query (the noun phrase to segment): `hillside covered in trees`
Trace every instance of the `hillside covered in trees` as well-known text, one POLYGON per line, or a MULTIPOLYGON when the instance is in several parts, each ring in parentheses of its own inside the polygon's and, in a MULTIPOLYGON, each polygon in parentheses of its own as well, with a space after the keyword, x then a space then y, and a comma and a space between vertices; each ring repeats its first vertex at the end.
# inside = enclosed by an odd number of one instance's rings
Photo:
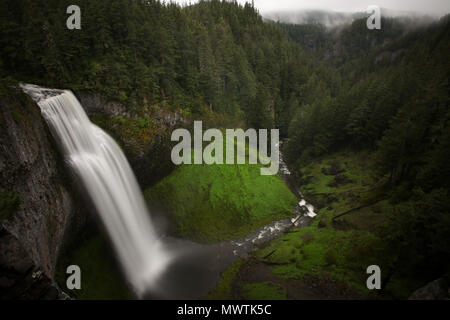
MULTIPOLYGON (((450 170, 447 162, 450 157, 450 20, 448 16, 427 25, 415 25, 413 20, 390 18, 382 20, 382 30, 367 30, 365 19, 356 20, 350 25, 335 29, 317 25, 292 25, 265 21, 253 6, 217 0, 205 1, 183 8, 175 4, 163 4, 155 0, 77 0, 82 12, 81 30, 67 30, 65 11, 72 1, 60 0, 5 0, 0 3, 0 93, 4 94, 20 81, 58 88, 69 88, 76 93, 93 92, 122 103, 130 113, 141 114, 150 108, 177 110, 188 120, 215 119, 214 125, 222 128, 237 123, 248 128, 279 128, 281 137, 289 140, 284 155, 302 190, 320 210, 316 223, 299 233, 271 243, 256 255, 257 260, 272 266, 274 274, 284 279, 298 278, 319 274, 310 266, 316 263, 323 270, 337 266, 332 276, 356 283, 353 275, 365 268, 364 264, 378 262, 367 257, 383 258, 384 281, 394 283, 388 297, 403 297, 417 287, 446 274, 450 269, 450 170), (344 248, 332 247, 330 243, 343 243, 344 248), (351 247, 360 240, 360 247, 351 247), (269 259, 269 252, 278 252, 269 259), (361 265, 351 264, 360 259, 361 265)), ((198 178, 198 172, 189 171, 189 178, 176 171, 176 179, 170 176, 153 190, 165 190, 179 181, 198 178)), ((244 261, 230 268, 219 287, 229 288, 244 261)), ((248 287, 243 298, 255 298, 254 292, 266 292, 267 286, 248 287)), ((165 191, 168 203, 177 203, 169 192, 165 191)), ((213 297, 230 298, 230 291, 223 295, 213 292, 213 297)), ((208 174, 214 177, 219 173, 212 168, 208 174)), ((203 199, 194 199, 192 203, 202 203, 203 199)))
MULTIPOLYGON (((334 92, 324 84, 322 94, 310 102, 304 102, 295 112, 289 127, 289 159, 300 169, 314 160, 341 150, 366 151, 373 155, 373 162, 368 168, 377 181, 373 192, 379 200, 389 198, 392 206, 389 210, 395 212, 390 223, 382 231, 385 237, 400 255, 397 263, 413 269, 420 274, 439 274, 448 270, 450 217, 449 196, 449 171, 446 162, 450 155, 450 115, 449 111, 450 67, 448 56, 450 49, 450 19, 444 16, 439 22, 408 32, 411 26, 395 19, 384 20, 384 28, 379 34, 373 35, 361 25, 365 21, 357 21, 337 35, 329 34, 318 55, 323 64, 333 70, 340 88, 334 92)), ((292 26, 297 32, 306 34, 303 39, 314 32, 326 37, 326 32, 313 27, 292 26)))
POLYGON ((282 123, 290 96, 298 94, 298 87, 305 82, 312 65, 301 49, 288 39, 278 27, 264 22, 257 12, 248 4, 244 7, 232 3, 219 1, 205 2, 182 9, 174 4, 163 5, 158 1, 121 0, 117 1, 78 1, 82 14, 82 30, 73 32, 65 27, 66 19, 65 10, 70 2, 57 0, 47 1, 2 1, 1 16, 2 77, 12 77, 16 80, 32 82, 43 82, 49 86, 101 92, 137 110, 147 104, 163 102, 183 109, 187 113, 201 113, 203 107, 222 113, 244 117, 250 126, 269 128, 282 123))

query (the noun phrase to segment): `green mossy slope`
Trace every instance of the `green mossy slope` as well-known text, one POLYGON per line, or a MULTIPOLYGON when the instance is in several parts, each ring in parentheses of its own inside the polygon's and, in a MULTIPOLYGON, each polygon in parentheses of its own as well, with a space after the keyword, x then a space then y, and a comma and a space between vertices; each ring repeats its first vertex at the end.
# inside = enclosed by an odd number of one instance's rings
POLYGON ((242 298, 246 300, 286 300, 286 295, 285 290, 281 287, 277 285, 270 282, 258 282, 260 283, 245 284, 242 289, 242 298))
POLYGON ((204 242, 211 242, 235 239, 241 237, 265 224, 278 219, 289 217, 296 202, 296 198, 285 185, 279 176, 261 176, 259 165, 184 165, 179 167, 170 175, 154 186, 145 191, 145 196, 149 204, 153 207, 157 204, 167 212, 175 227, 175 233, 179 236, 186 237, 204 242))

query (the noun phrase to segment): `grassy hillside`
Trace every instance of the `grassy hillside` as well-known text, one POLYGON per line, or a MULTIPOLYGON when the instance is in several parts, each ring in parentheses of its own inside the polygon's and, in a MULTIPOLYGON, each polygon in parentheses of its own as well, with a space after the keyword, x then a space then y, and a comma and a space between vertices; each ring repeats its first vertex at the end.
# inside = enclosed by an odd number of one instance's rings
POLYGON ((223 279, 209 297, 252 299, 256 297, 278 299, 283 297, 289 299, 334 298, 338 299, 391 297, 398 298, 407 298, 417 288, 424 284, 405 273, 395 271, 395 252, 391 252, 379 232, 389 221, 392 213, 393 205, 384 194, 376 190, 377 182, 368 172, 367 167, 373 163, 373 154, 365 152, 357 153, 347 151, 334 154, 320 159, 303 168, 301 186, 302 191, 314 204, 318 204, 319 215, 308 228, 296 229, 262 246, 251 258, 241 261, 224 272, 223 279), (387 286, 381 297, 366 288, 367 267, 374 264, 379 265, 382 271, 382 284, 387 286), (346 212, 350 213, 335 220, 332 218, 346 212))
POLYGON ((168 214, 178 236, 186 237, 204 242, 213 242, 234 239, 242 236, 265 224, 278 219, 289 217, 296 202, 296 198, 285 185, 279 176, 260 176, 260 165, 184 165, 179 167, 170 175, 154 186, 145 191, 145 196, 148 202, 153 208, 156 204, 168 214))

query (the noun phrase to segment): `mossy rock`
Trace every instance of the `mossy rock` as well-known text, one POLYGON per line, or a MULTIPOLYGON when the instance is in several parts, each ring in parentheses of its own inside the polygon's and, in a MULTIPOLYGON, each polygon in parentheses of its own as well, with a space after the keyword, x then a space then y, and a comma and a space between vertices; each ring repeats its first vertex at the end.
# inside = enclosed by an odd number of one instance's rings
POLYGON ((257 283, 243 284, 241 291, 241 297, 245 300, 285 300, 287 299, 286 295, 286 291, 282 287, 271 282, 259 282, 257 283))
POLYGON ((286 242, 280 242, 276 247, 270 246, 263 250, 258 254, 258 258, 262 261, 269 264, 279 264, 277 265, 288 264, 294 262, 301 259, 301 255, 298 250, 293 244, 286 242))
POLYGON ((210 300, 229 300, 233 298, 233 284, 241 266, 243 260, 238 259, 229 266, 221 275, 222 280, 219 281, 214 289, 209 293, 205 299, 210 300))
POLYGON ((18 210, 19 210, 21 201, 20 202, 20 197, 16 192, 12 191, 0 191, 0 221, 3 220, 7 220, 13 217, 18 210))

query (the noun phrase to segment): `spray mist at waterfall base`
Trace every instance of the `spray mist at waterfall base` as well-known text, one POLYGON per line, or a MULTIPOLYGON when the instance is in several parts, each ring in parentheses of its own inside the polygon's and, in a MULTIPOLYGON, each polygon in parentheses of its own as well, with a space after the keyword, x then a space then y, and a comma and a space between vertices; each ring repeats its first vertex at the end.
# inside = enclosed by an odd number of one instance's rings
POLYGON ((164 271, 160 275, 154 284, 147 291, 140 295, 140 298, 147 299, 197 299, 205 297, 216 285, 220 279, 220 275, 226 268, 231 263, 236 259, 232 252, 231 248, 228 244, 214 245, 202 245, 184 240, 172 238, 165 238, 164 241, 166 249, 173 258, 164 271))

